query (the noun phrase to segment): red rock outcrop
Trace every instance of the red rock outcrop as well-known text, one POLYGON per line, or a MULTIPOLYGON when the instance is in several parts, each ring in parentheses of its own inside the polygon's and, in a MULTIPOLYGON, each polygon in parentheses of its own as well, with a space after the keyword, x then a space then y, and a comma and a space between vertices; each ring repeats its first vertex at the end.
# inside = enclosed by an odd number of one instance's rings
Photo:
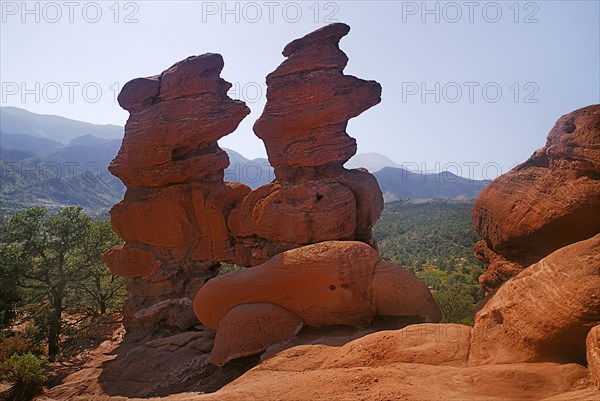
POLYGON ((549 133, 546 146, 533 154, 530 159, 495 180, 484 189, 473 206, 473 220, 476 231, 485 239, 477 245, 476 255, 490 265, 480 281, 488 290, 492 290, 524 268, 538 261, 552 252, 569 244, 589 238, 600 232, 600 105, 593 105, 575 111, 561 117, 549 133))
POLYGON ((476 315, 471 344, 470 362, 475 365, 496 363, 540 362, 544 361, 565 363, 570 362, 584 363, 586 350, 586 336, 593 326, 600 324, 600 233, 592 238, 559 249, 537 263, 530 266, 500 287, 476 315))
POLYGON ((342 73, 349 59, 339 48, 338 44, 341 38, 349 33, 350 27, 339 23, 324 27, 290 43, 285 47, 283 54, 287 59, 274 71, 267 76, 267 103, 261 116, 254 125, 255 132, 265 143, 270 160, 279 181, 296 182, 326 173, 327 168, 338 169, 356 153, 356 141, 348 136, 345 131, 348 120, 380 102, 381 86, 374 81, 365 81, 342 73))
POLYGON ((190 308, 193 297, 204 282, 215 275, 219 267, 215 260, 233 260, 236 254, 232 236, 226 226, 228 210, 251 190, 242 184, 223 184, 224 169, 228 164, 227 154, 217 146, 217 140, 233 131, 249 111, 243 102, 230 99, 226 91, 232 86, 219 76, 224 60, 217 53, 187 58, 154 77, 133 79, 124 86, 118 98, 120 105, 130 112, 121 149, 109 168, 128 187, 124 200, 112 208, 111 217, 114 231, 127 242, 108 251, 103 258, 112 272, 131 279, 127 287, 131 295, 124 307, 124 321, 129 333, 139 330, 141 334, 166 329, 177 331, 185 330, 198 323, 190 308))
MULTIPOLYGON (((347 121, 380 102, 381 87, 376 81, 366 81, 342 73, 349 59, 339 48, 339 40, 351 30, 348 25, 337 23, 326 26, 288 44, 283 51, 286 60, 267 77, 267 102, 262 114, 254 125, 255 134, 263 140, 279 185, 261 189, 260 195, 245 199, 241 220, 256 228, 273 226, 272 210, 278 210, 281 202, 292 201, 299 206, 289 216, 296 219, 293 231, 284 235, 276 231, 262 231, 261 237, 306 245, 317 241, 341 239, 358 240, 376 246, 370 233, 383 208, 383 198, 375 178, 366 171, 344 169, 343 164, 356 153, 356 141, 346 133, 347 121), (322 224, 323 230, 314 230, 314 224, 322 224)), ((240 227, 249 231, 250 227, 240 227)))
POLYGON ((253 191, 241 183, 223 183, 224 171, 229 162, 227 154, 218 147, 217 141, 234 130, 249 111, 243 102, 230 99, 226 91, 232 86, 219 76, 224 64, 219 54, 194 56, 177 63, 157 76, 134 79, 125 85, 118 98, 120 105, 130 112, 122 147, 109 168, 128 188, 124 200, 112 208, 111 217, 114 230, 127 243, 107 251, 104 259, 114 273, 131 279, 129 289, 132 295, 125 305, 125 325, 131 332, 135 327, 146 331, 161 327, 178 331, 196 323, 190 307, 193 296, 203 284, 217 273, 220 261, 242 266, 258 265, 281 252, 301 246, 328 240, 359 240, 377 248, 371 230, 383 207, 381 192, 374 177, 363 170, 346 170, 342 166, 356 151, 355 141, 345 133, 346 121, 379 102, 381 89, 378 83, 343 75, 347 58, 338 46, 339 39, 348 33, 349 26, 334 23, 293 42, 284 51, 287 60, 268 77, 268 102, 254 129, 266 144, 270 160, 278 173, 275 181, 253 191))
POLYGON ((278 352, 214 394, 199 395, 187 394, 187 399, 196 401, 266 399, 294 401, 305 400, 393 400, 397 399, 427 401, 434 400, 489 401, 512 400, 596 401, 600 399, 597 389, 589 381, 585 367, 578 364, 527 363, 468 366, 470 327, 453 324, 418 324, 399 330, 367 333, 349 339, 334 335, 324 336, 278 352))
POLYGON ((375 315, 398 316, 421 321, 440 321, 441 313, 428 288, 413 275, 397 266, 381 261, 371 231, 383 208, 383 198, 375 178, 365 170, 346 170, 342 165, 356 153, 356 143, 345 131, 349 119, 358 115, 380 101, 381 88, 379 84, 342 74, 348 60, 337 44, 350 31, 346 24, 331 24, 288 44, 283 51, 286 60, 267 77, 267 102, 261 116, 254 125, 255 134, 264 141, 270 161, 275 170, 276 180, 249 193, 229 215, 228 224, 235 238, 258 237, 279 245, 278 250, 296 248, 275 256, 263 264, 210 280, 198 293, 194 302, 195 313, 203 324, 216 329, 219 346, 215 346, 210 360, 219 365, 233 358, 264 350, 267 346, 296 332, 302 324, 313 326, 340 325, 358 326, 370 324, 375 315), (252 307, 252 316, 264 316, 265 321, 250 317, 245 319, 238 309, 252 307))
POLYGON ((302 320, 295 314, 277 305, 266 303, 241 304, 232 308, 219 321, 217 334, 210 358, 211 363, 218 366, 222 366, 233 359, 262 352, 270 345, 294 337, 303 326, 302 320))
POLYGON ((218 147, 217 140, 233 131, 250 110, 241 102, 230 99, 226 94, 231 85, 218 76, 224 65, 220 55, 210 54, 187 58, 155 77, 135 79, 124 86, 118 101, 130 114, 122 147, 109 169, 128 186, 124 200, 110 210, 114 230, 126 243, 107 252, 103 258, 113 273, 129 278, 128 290, 131 294, 124 307, 124 326, 138 338, 154 331, 171 333, 188 330, 200 322, 218 331, 210 362, 220 366, 235 358, 261 352, 274 343, 295 335, 303 325, 316 326, 341 325, 368 326, 376 315, 404 318, 406 322, 438 322, 442 315, 428 288, 409 272, 381 260, 371 231, 383 208, 382 194, 375 178, 365 170, 347 170, 342 166, 356 151, 356 143, 345 131, 348 120, 380 102, 381 85, 342 74, 348 60, 337 44, 350 30, 346 24, 331 24, 287 45, 283 53, 286 59, 268 78, 267 105, 254 127, 256 134, 263 139, 277 179, 252 191, 243 184, 223 182, 224 169, 228 164, 227 155, 218 147), (253 267, 215 278, 221 261, 239 265, 253 267))
POLYGON ((227 347, 215 347, 210 359, 220 364, 235 357, 251 355, 288 336, 293 336, 303 323, 315 327, 330 325, 368 326, 376 315, 403 317, 422 322, 440 322, 441 312, 426 285, 405 269, 383 261, 377 252, 363 242, 347 241, 328 241, 287 251, 272 258, 264 264, 217 277, 207 282, 199 291, 194 301, 194 311, 202 323, 217 330, 217 336, 227 347), (252 304, 251 314, 247 318, 237 310, 242 306, 249 309, 252 304), (253 318, 262 314, 264 319, 253 318), (231 355, 227 354, 223 348, 227 348, 231 355), (248 340, 253 346, 245 345, 248 340))
POLYGON ((121 149, 109 168, 112 173, 121 179, 128 188, 147 187, 162 187, 172 184, 196 181, 200 179, 204 182, 222 182, 224 169, 229 165, 226 153, 218 147, 217 140, 234 131, 242 120, 250 111, 243 102, 231 99, 226 95, 231 84, 218 77, 224 65, 222 57, 218 54, 205 54, 188 58, 175 64, 158 76, 134 79, 124 86, 118 98, 120 105, 131 113, 125 128, 126 132, 121 149))
POLYGON ((311 333, 303 331, 296 337, 277 347, 258 365, 247 371, 248 361, 235 361, 222 368, 204 365, 212 340, 211 335, 185 333, 130 350, 123 359, 107 366, 114 371, 106 373, 107 359, 114 358, 115 351, 94 352, 79 371, 67 377, 61 385, 45 391, 43 401, 125 401, 129 399, 110 395, 126 395, 140 401, 146 399, 165 401, 223 401, 271 400, 292 401, 317 400, 339 401, 358 400, 420 400, 499 401, 503 400, 600 401, 600 393, 588 375, 588 369, 578 364, 560 364, 548 362, 467 366, 471 327, 453 324, 419 324, 396 330, 378 331, 342 328, 311 333), (215 393, 225 383, 229 383, 215 393))
POLYGON ((586 341, 586 356, 588 368, 593 381, 600 390, 600 325, 598 325, 593 328, 589 331, 586 341))

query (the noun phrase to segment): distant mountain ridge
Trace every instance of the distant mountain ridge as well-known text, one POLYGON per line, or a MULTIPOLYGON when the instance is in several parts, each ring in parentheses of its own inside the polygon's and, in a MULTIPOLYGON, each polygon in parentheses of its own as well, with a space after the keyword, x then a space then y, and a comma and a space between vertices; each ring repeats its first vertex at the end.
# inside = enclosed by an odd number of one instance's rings
POLYGON ((53 115, 45 115, 33 113, 21 108, 5 106, 7 107, 0 107, 0 132, 7 134, 24 134, 32 136, 45 138, 65 144, 69 143, 73 139, 85 135, 92 135, 99 138, 106 139, 122 139, 124 132, 124 128, 116 125, 100 125, 83 122, 53 115))
POLYGON ((352 157, 349 161, 345 163, 345 167, 349 169, 353 169, 361 167, 366 168, 369 172, 373 173, 378 171, 385 167, 395 167, 399 168, 402 167, 400 164, 396 163, 389 158, 379 153, 371 152, 366 153, 359 153, 352 157))
POLYGON ((384 197, 384 202, 389 202, 398 200, 440 198, 448 198, 455 199, 462 198, 467 199, 476 198, 483 189, 489 184, 490 180, 473 180, 458 176, 448 171, 432 174, 413 172, 401 168, 385 167, 373 174, 376 178, 384 197))
POLYGON ((0 130, 0 147, 5 149, 29 151, 39 155, 45 156, 57 149, 61 148, 64 144, 50 139, 34 136, 27 134, 8 134, 0 130))
POLYGON ((88 137, 78 141, 77 137, 66 145, 40 137, 23 134, 10 134, 0 133, 0 215, 37 206, 46 206, 53 209, 68 206, 82 206, 92 215, 106 215, 111 206, 122 199, 125 189, 120 180, 109 173, 107 167, 116 154, 121 144, 121 139, 100 140, 90 142, 88 137), (44 149, 50 141, 52 146, 44 149))
MULTIPOLYGON (((13 107, 1 107, 0 154, 0 213, 19 210, 39 205, 58 207, 73 205, 83 205, 89 213, 106 215, 111 206, 122 199, 126 189, 120 180, 109 173, 108 166, 120 148, 123 128, 116 126, 99 126, 55 116, 43 116, 13 107), (100 132, 103 136, 97 136, 92 132, 100 132), (59 132, 63 128, 67 131, 59 132)), ((377 153, 366 153, 357 155, 345 164, 347 168, 366 167, 378 180, 386 202, 397 200, 439 198, 475 198, 489 181, 471 180, 446 172, 435 174, 423 174, 406 170, 385 156, 377 153)), ((266 158, 248 159, 236 151, 224 149, 228 154, 231 163, 224 173, 225 181, 243 183, 254 189, 275 180, 274 171, 266 158)))

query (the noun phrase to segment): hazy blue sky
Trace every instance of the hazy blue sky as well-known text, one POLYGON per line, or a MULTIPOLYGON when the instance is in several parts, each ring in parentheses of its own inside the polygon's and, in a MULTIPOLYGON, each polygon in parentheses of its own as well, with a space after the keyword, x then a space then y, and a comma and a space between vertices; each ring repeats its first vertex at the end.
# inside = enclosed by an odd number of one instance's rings
POLYGON ((429 170, 442 168, 468 175, 467 163, 476 163, 475 176, 496 177, 496 164, 505 171, 543 145, 548 132, 558 117, 575 109, 600 102, 600 1, 478 2, 342 1, 320 2, 262 1, 252 2, 150 1, 120 2, 36 2, 2 1, 0 76, 2 84, 1 105, 21 107, 37 113, 54 114, 89 122, 125 125, 128 114, 115 101, 118 88, 134 77, 155 75, 185 57, 209 52, 220 52, 226 61, 222 77, 235 84, 230 96, 244 100, 253 111, 234 133, 219 142, 252 158, 266 155, 261 141, 252 134, 251 126, 261 113, 265 100, 264 77, 283 61, 282 50, 287 43, 333 21, 345 22, 353 28, 340 45, 350 60, 344 73, 379 81, 383 87, 382 102, 349 122, 348 133, 357 139, 360 152, 379 152, 400 163, 416 163, 429 170))

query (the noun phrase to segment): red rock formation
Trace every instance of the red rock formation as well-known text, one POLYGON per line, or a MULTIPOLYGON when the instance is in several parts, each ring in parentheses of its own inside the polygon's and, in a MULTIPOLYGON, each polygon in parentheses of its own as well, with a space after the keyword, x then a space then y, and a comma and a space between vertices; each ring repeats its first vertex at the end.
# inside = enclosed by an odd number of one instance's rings
POLYGON ((600 233, 592 238, 559 249, 537 263, 529 267, 502 285, 476 315, 471 344, 470 362, 475 365, 496 363, 539 362, 543 361, 560 362, 585 362, 586 336, 591 328, 600 323, 600 233))
POLYGON ((462 401, 503 400, 577 400, 598 401, 598 390, 588 381, 586 368, 578 364, 531 363, 467 366, 470 327, 453 324, 421 324, 412 325, 400 330, 365 333, 358 338, 340 338, 341 336, 325 336, 278 352, 215 393, 197 396, 189 395, 189 401, 239 401, 251 399, 262 400, 361 400, 458 400, 462 401))
POLYGON ((126 304, 125 324, 129 329, 142 326, 151 327, 153 319, 161 319, 163 325, 174 327, 195 322, 188 316, 182 320, 181 313, 191 303, 190 296, 219 269, 215 261, 247 266, 257 265, 282 252, 300 246, 328 240, 360 240, 376 248, 371 231, 383 208, 381 192, 374 177, 364 170, 345 170, 342 166, 356 151, 355 142, 344 132, 347 121, 380 101, 380 84, 343 75, 347 58, 338 46, 339 39, 348 33, 349 26, 333 24, 293 42, 284 49, 287 60, 267 78, 269 86, 267 105, 255 128, 258 135, 264 139, 271 162, 277 171, 277 180, 254 191, 240 183, 223 183, 223 173, 228 164, 227 154, 218 147, 217 141, 234 130, 249 111, 243 103, 229 98, 226 91, 232 86, 219 77, 224 62, 218 53, 187 58, 154 77, 134 79, 125 85, 119 96, 120 105, 130 112, 122 147, 110 167, 111 172, 123 180, 128 189, 123 201, 113 207, 111 215, 114 230, 127 244, 123 247, 116 247, 106 254, 105 261, 113 272, 133 280, 130 287, 133 295, 126 304))
POLYGON ((103 255, 103 261, 109 266, 111 273, 125 278, 142 277, 149 277, 157 271, 161 264, 160 260, 151 252, 145 250, 133 243, 129 243, 124 246, 119 245, 112 248, 103 255))
POLYGON ((369 325, 376 314, 388 316, 415 318, 419 321, 436 322, 441 321, 441 313, 427 286, 406 270, 387 262, 383 262, 377 252, 363 242, 347 241, 328 241, 287 251, 272 258, 264 264, 217 277, 206 283, 199 291, 194 301, 194 311, 202 323, 217 330, 217 337, 224 346, 216 347, 210 359, 220 365, 235 357, 261 351, 278 340, 292 336, 299 328, 302 322, 314 327, 332 325, 364 326, 369 325), (243 305, 245 311, 252 305, 251 312, 246 318, 238 308, 243 305))
POLYGON ((330 324, 367 325, 375 314, 370 301, 370 283, 374 268, 380 257, 371 247, 359 242, 344 241, 342 242, 324 242, 287 251, 272 258, 263 264, 249 269, 245 269, 210 280, 198 293, 194 302, 194 309, 201 322, 209 327, 216 329, 222 317, 235 306, 243 304, 262 302, 278 305, 296 314, 306 323, 313 326, 320 326, 330 324))
POLYGON ((317 172, 325 173, 328 167, 334 170, 338 169, 356 153, 356 142, 345 133, 348 120, 380 102, 381 86, 373 81, 366 81, 342 74, 349 58, 337 47, 340 40, 351 28, 343 23, 329 25, 292 42, 285 47, 283 54, 287 59, 273 72, 267 76, 267 103, 261 116, 254 125, 255 132, 265 143, 270 160, 279 181, 294 182, 317 172))
MULTIPOLYGON (((413 275, 396 266, 381 261, 371 231, 383 208, 383 198, 375 177, 363 170, 347 170, 342 166, 356 151, 356 142, 345 132, 347 121, 380 102, 381 87, 378 83, 344 75, 343 70, 348 60, 338 46, 339 40, 350 31, 346 24, 331 24, 287 45, 282 53, 287 59, 267 77, 267 102, 261 116, 254 125, 255 132, 264 142, 277 180, 249 193, 229 215, 228 224, 236 240, 253 237, 263 238, 279 252, 302 245, 309 245, 279 254, 263 264, 211 280, 199 291, 194 302, 195 313, 203 324, 218 329, 217 337, 224 346, 215 348, 211 360, 219 365, 237 356, 260 351, 284 335, 264 336, 260 325, 242 331, 238 328, 258 319, 251 318, 246 322, 237 309, 242 305, 276 305, 309 326, 340 325, 368 325, 376 314, 407 317, 421 321, 440 321, 441 313, 428 288, 413 275), (256 338, 247 339, 251 345, 241 340, 246 333, 258 333, 256 338)), ((276 318, 281 313, 264 306, 264 311, 254 307, 251 314, 272 318, 271 331, 279 327, 276 318)), ((293 318, 284 331, 288 336, 297 329, 297 322, 293 318)), ((263 249, 268 257, 273 255, 267 244, 263 249)))
POLYGON ((473 210, 473 220, 476 231, 486 240, 477 245, 476 254, 491 265, 480 280, 488 290, 492 290, 524 268, 563 246, 592 237, 600 231, 600 105, 593 105, 575 111, 560 118, 550 132, 545 147, 537 151, 524 163, 496 179, 483 190, 476 201, 473 210))
POLYGON ((231 84, 218 77, 224 65, 222 57, 218 54, 206 54, 188 58, 174 65, 156 77, 134 79, 124 86, 118 98, 120 105, 131 113, 125 128, 126 132, 121 149, 109 168, 112 173, 121 179, 128 188, 147 187, 163 187, 170 184, 198 181, 222 183, 224 170, 228 165, 228 158, 225 152, 218 147, 217 140, 234 131, 241 121, 250 111, 243 102, 231 99, 226 95, 231 84))
POLYGON ((339 49, 339 40, 348 33, 351 27, 338 23, 326 26, 288 44, 283 51, 286 60, 274 71, 267 76, 267 102, 262 114, 254 125, 255 134, 264 141, 270 161, 275 170, 278 185, 258 190, 260 194, 247 197, 242 210, 242 221, 251 226, 268 228, 257 234, 268 239, 304 244, 325 240, 344 239, 358 240, 376 246, 370 233, 383 208, 382 194, 374 177, 365 171, 344 169, 342 165, 356 153, 356 141, 346 133, 347 121, 380 102, 381 88, 376 81, 366 81, 342 74, 349 58, 339 49), (279 203, 288 203, 288 199, 298 205, 294 213, 281 209, 285 213, 297 219, 290 222, 294 229, 284 235, 271 229, 273 225, 272 213, 280 208, 279 203), (323 224, 324 230, 315 230, 314 223, 323 224))
POLYGON ((586 356, 588 368, 593 381, 600 390, 600 325, 598 325, 593 328, 589 331, 586 341, 586 356))
POLYGON ((121 149, 109 168, 111 172, 123 180, 128 189, 123 201, 113 207, 111 217, 114 231, 127 242, 125 246, 112 248, 103 258, 112 272, 131 279, 128 289, 132 295, 124 305, 125 325, 130 333, 138 329, 143 333, 164 329, 185 330, 196 324, 197 320, 191 310, 191 300, 203 283, 217 273, 218 265, 214 260, 234 261, 236 253, 233 238, 226 224, 229 211, 251 190, 242 184, 223 184, 224 169, 228 164, 228 156, 217 146, 217 140, 233 131, 249 111, 243 102, 232 100, 226 94, 231 85, 219 77, 224 64, 219 54, 206 54, 185 59, 155 77, 134 79, 125 85, 119 96, 120 105, 130 112, 121 149))
POLYGON ((267 78, 268 100, 262 115, 255 125, 256 134, 263 139, 278 179, 253 191, 243 184, 223 182, 223 172, 228 163, 227 155, 217 146, 217 140, 233 131, 248 111, 243 103, 226 97, 230 85, 219 77, 224 62, 217 53, 187 58, 155 77, 136 79, 125 85, 119 97, 120 105, 130 112, 123 145, 110 168, 128 187, 124 200, 111 209, 113 229, 127 244, 112 248, 104 257, 112 272, 131 279, 127 288, 132 295, 124 305, 125 326, 139 337, 154 331, 185 331, 199 322, 218 330, 211 361, 219 366, 237 357, 260 352, 273 343, 294 335, 302 325, 369 325, 376 314, 429 322, 441 320, 441 313, 428 288, 413 275, 399 267, 381 261, 371 230, 383 209, 383 199, 376 179, 365 170, 347 170, 342 166, 356 151, 356 142, 345 133, 347 122, 380 101, 381 86, 373 81, 364 81, 342 73, 348 59, 337 44, 350 29, 346 24, 331 24, 289 44, 282 53, 288 58, 267 78), (220 261, 255 267, 215 278, 220 261), (191 298, 197 292, 193 311, 191 298))
POLYGON ((241 207, 242 219, 238 231, 233 233, 239 236, 248 236, 255 235, 275 241, 299 244, 305 245, 322 241, 340 239, 353 239, 356 228, 356 208, 354 194, 346 187, 339 184, 329 184, 318 181, 312 181, 304 184, 291 186, 274 183, 261 187, 245 197, 241 207))
POLYGON ((441 321, 442 317, 439 307, 431 296, 429 289, 409 271, 391 263, 381 260, 376 264, 371 281, 371 299, 377 315, 382 316, 394 316, 411 317, 420 322, 437 322, 441 321))
POLYGON ((233 308, 219 321, 217 334, 210 358, 210 362, 215 365, 221 366, 234 359, 263 352, 269 345, 294 337, 303 326, 303 322, 298 316, 287 310, 276 305, 266 303, 241 304, 233 308))

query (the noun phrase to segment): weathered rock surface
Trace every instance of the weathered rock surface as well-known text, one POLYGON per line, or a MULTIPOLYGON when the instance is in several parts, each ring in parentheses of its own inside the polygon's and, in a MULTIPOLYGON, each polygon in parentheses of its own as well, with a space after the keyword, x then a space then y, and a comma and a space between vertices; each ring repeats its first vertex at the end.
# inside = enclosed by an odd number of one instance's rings
POLYGON ((329 25, 292 42, 285 47, 283 54, 287 59, 273 72, 267 76, 267 103, 261 116, 254 125, 255 132, 265 143, 270 161, 279 180, 286 181, 294 181, 304 174, 303 167, 308 171, 314 168, 340 167, 356 153, 356 142, 345 131, 348 120, 380 102, 381 88, 379 84, 373 81, 366 81, 342 74, 349 58, 339 49, 338 43, 342 37, 348 34, 350 27, 344 24, 339 23, 329 25))
MULTIPOLYGON (((171 384, 171 390, 187 387, 190 392, 174 394, 159 398, 135 398, 140 401, 261 400, 302 401, 309 399, 346 401, 355 399, 374 400, 388 400, 401 399, 420 401, 443 400, 480 401, 531 400, 558 401, 600 401, 600 393, 587 374, 587 369, 579 364, 527 363, 488 365, 473 367, 466 366, 471 327, 452 324, 422 324, 409 326, 401 330, 374 332, 366 330, 348 333, 348 329, 309 334, 303 330, 294 340, 295 345, 280 348, 257 366, 240 376, 243 367, 236 366, 238 378, 213 394, 198 394, 201 383, 210 369, 224 377, 227 369, 233 368, 231 363, 222 368, 198 363, 206 358, 204 353, 188 367, 197 366, 196 376, 190 376, 186 370, 180 378, 182 384, 171 384)), ((98 370, 90 367, 68 377, 64 384, 46 393, 40 401, 126 401, 131 398, 114 396, 102 390, 104 383, 98 383, 98 370)), ((157 380, 167 389, 164 377, 173 377, 176 371, 181 372, 178 366, 170 366, 152 358, 155 374, 150 374, 148 366, 139 359, 136 366, 142 373, 141 377, 157 380)), ((159 349, 163 352, 169 347, 189 352, 194 341, 183 341, 185 337, 162 340, 155 348, 147 347, 147 352, 159 349), (171 342, 186 345, 173 346, 171 342)), ((149 392, 142 390, 143 385, 129 382, 139 397, 149 392)), ((92 359, 89 364, 93 366, 101 366, 100 361, 92 359)), ((141 351, 132 352, 132 356, 141 357, 141 351)), ((172 360, 172 356, 165 355, 166 360, 172 360)), ((150 382, 148 388, 157 384, 150 382)))
POLYGON ((411 318, 418 322, 437 322, 441 321, 442 317, 439 307, 432 297, 428 287, 415 277, 414 274, 392 263, 381 260, 376 264, 371 281, 371 299, 376 311, 376 314, 380 316, 389 316, 411 318))
POLYGON ((303 326, 302 320, 295 314, 274 304, 261 303, 239 305, 233 308, 219 321, 217 334, 211 354, 210 361, 213 365, 221 366, 233 359, 256 354, 263 351, 272 344, 294 337, 303 326))
POLYGON ((341 242, 324 242, 288 251, 274 257, 265 263, 250 269, 245 269, 212 279, 198 293, 194 301, 194 310, 202 323, 216 329, 222 317, 231 309, 237 305, 260 302, 271 303, 282 307, 296 314, 307 324, 317 326, 332 324, 365 325, 369 323, 374 314, 370 300, 370 283, 374 268, 380 257, 371 247, 359 242, 345 241, 341 242))
POLYGON ((267 204, 263 203, 265 189, 245 200, 243 215, 248 225, 273 227, 271 220, 264 221, 260 216, 271 216, 264 211, 277 211, 280 203, 294 201, 294 214, 282 208, 280 212, 297 218, 293 223, 294 230, 286 235, 273 231, 259 233, 265 238, 300 244, 339 239, 359 240, 375 246, 371 231, 383 208, 383 197, 375 178, 366 171, 344 169, 343 164, 356 153, 356 141, 346 133, 347 121, 380 102, 381 87, 376 81, 367 81, 342 74, 349 58, 339 49, 339 39, 348 34, 350 27, 340 22, 324 27, 288 44, 283 51, 286 60, 274 71, 267 76, 267 102, 262 114, 254 125, 255 134, 263 140, 279 186, 268 191, 267 204), (317 220, 323 230, 315 230, 312 226, 317 220))
POLYGON ((539 362, 544 361, 565 363, 570 362, 585 363, 586 336, 591 328, 600 323, 600 233, 592 238, 562 248, 529 267, 501 286, 476 315, 471 344, 470 363, 476 365, 498 363, 539 362))
POLYGON ((237 234, 243 236, 255 235, 276 241, 306 245, 323 241, 341 239, 353 239, 356 228, 356 207, 355 198, 351 190, 340 184, 326 184, 317 181, 298 185, 269 184, 258 189, 244 199, 241 209, 241 224, 237 234))
POLYGON ((588 368, 591 377, 594 382, 600 391, 600 325, 597 325, 590 330, 587 337, 586 342, 586 356, 588 368))
POLYGON ((223 182, 224 169, 230 164, 227 155, 216 142, 234 130, 249 111, 243 102, 230 99, 226 91, 232 86, 219 76, 224 64, 221 55, 211 54, 189 57, 156 76, 134 79, 125 85, 118 98, 121 106, 130 112, 122 147, 110 167, 111 172, 123 180, 128 189, 123 201, 113 207, 111 217, 114 230, 127 244, 109 250, 104 259, 114 273, 133 279, 129 287, 132 296, 125 305, 125 323, 128 329, 182 331, 197 323, 189 307, 193 293, 218 272, 218 262, 234 263, 240 266, 258 265, 283 252, 301 246, 328 240, 359 240, 377 249, 371 231, 383 208, 383 199, 375 178, 366 171, 346 170, 342 166, 356 151, 355 142, 344 132, 347 121, 379 102, 381 89, 378 83, 343 75, 347 58, 338 46, 339 39, 348 33, 349 26, 334 23, 288 45, 285 50, 286 61, 267 78, 269 89, 267 106, 256 126, 256 132, 265 142, 271 160, 278 172, 276 181, 253 190, 243 184, 223 182))
POLYGON ((112 248, 103 255, 103 261, 111 268, 111 273, 125 278, 142 277, 146 277, 151 275, 157 271, 161 264, 157 257, 152 253, 145 250, 141 247, 134 244, 136 243, 129 243, 124 246, 119 245, 112 248))
POLYGON ((141 78, 130 81, 123 87, 118 99, 121 106, 131 113, 125 128, 126 132, 121 149, 109 168, 111 172, 122 180, 128 188, 145 187, 162 187, 170 184, 188 182, 199 179, 220 182, 223 178, 223 170, 228 166, 228 156, 217 146, 217 140, 235 130, 241 121, 250 111, 243 102, 230 99, 226 94, 231 85, 218 76, 225 64, 220 54, 205 54, 200 56, 193 56, 175 64, 157 77, 141 78))
POLYGON ((600 105, 593 105, 575 111, 561 117, 549 133, 546 146, 538 150, 524 163, 496 179, 483 190, 474 204, 473 219, 476 230, 486 241, 478 245, 481 258, 490 264, 486 273, 481 279, 482 284, 490 291, 519 271, 556 250, 569 244, 589 238, 600 232, 600 105))
POLYGON ((415 324, 400 330, 378 332, 355 340, 332 352, 321 364, 321 369, 340 368, 350 368, 360 366, 376 367, 391 363, 413 363, 435 365, 467 366, 471 335, 471 327, 457 324, 415 324))
POLYGON ((526 363, 491 365, 473 367, 467 366, 469 349, 470 327, 451 324, 423 324, 409 326, 401 330, 377 332, 340 344, 340 338, 331 335, 281 351, 266 360, 214 394, 198 396, 185 394, 191 400, 227 400, 270 399, 296 401, 309 399, 322 400, 386 400, 401 399, 422 401, 439 400, 489 401, 520 400, 598 400, 600 396, 589 379, 585 367, 577 364, 537 363, 526 363))
MULTIPOLYGON (((280 334, 280 326, 273 317, 273 304, 293 315, 283 330, 287 335, 300 327, 293 317, 297 316, 300 322, 315 327, 331 325, 368 326, 376 314, 410 318, 420 322, 440 322, 441 313, 428 288, 411 273, 388 262, 381 261, 379 254, 365 243, 353 241, 329 241, 290 250, 278 255, 261 265, 220 276, 209 281, 199 291, 194 301, 194 311, 202 323, 218 330, 218 335, 230 350, 246 348, 244 336, 251 336, 255 332, 260 339, 261 347, 253 347, 259 351, 287 336, 280 334), (246 318, 236 308, 253 306, 250 317, 246 318), (270 344, 268 335, 260 334, 265 330, 276 332, 270 344), (251 316, 263 313, 265 322, 251 316), (236 347, 236 341, 242 343, 236 347)), ((216 355, 212 358, 220 364, 238 354, 248 355, 234 350, 228 357, 223 350, 215 348, 216 355)))
POLYGON ((209 363, 209 355, 214 343, 215 333, 212 329, 202 328, 168 337, 160 338, 141 344, 134 342, 122 341, 123 330, 122 326, 118 332, 120 339, 110 338, 103 342, 95 349, 85 355, 86 362, 63 380, 61 384, 46 391, 41 400, 72 400, 76 399, 93 400, 127 400, 131 397, 140 397, 165 396, 189 391, 206 392, 215 391, 242 374, 255 364, 257 360, 243 359, 229 364, 224 368, 219 368, 209 363))

